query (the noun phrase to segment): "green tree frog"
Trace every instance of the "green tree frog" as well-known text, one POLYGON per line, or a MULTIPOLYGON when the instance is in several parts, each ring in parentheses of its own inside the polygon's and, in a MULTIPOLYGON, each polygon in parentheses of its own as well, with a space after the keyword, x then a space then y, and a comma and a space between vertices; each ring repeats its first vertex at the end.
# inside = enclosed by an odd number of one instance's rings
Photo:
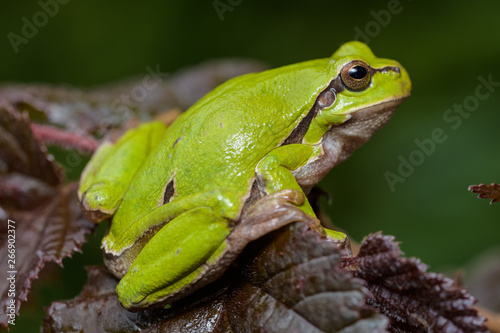
POLYGON ((340 47, 330 58, 318 59, 233 78, 210 92, 168 126, 158 121, 149 122, 127 132, 114 144, 103 143, 83 172, 78 194, 83 208, 89 218, 96 222, 112 217, 111 225, 101 244, 107 267, 120 281, 117 287, 118 298, 124 307, 132 310, 169 304, 219 277, 247 243, 288 223, 301 220, 331 239, 341 242, 346 238, 342 233, 321 228, 305 196, 330 170, 363 144, 390 119, 393 112, 410 93, 411 83, 407 71, 396 61, 375 57, 369 47, 359 42, 349 42, 340 47))

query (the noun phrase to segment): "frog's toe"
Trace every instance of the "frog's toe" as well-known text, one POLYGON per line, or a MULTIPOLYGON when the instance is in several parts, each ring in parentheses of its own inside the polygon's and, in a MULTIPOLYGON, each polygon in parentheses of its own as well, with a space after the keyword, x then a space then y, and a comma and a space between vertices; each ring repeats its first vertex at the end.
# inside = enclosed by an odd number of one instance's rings
POLYGON ((121 202, 121 199, 113 195, 112 185, 101 183, 93 185, 82 194, 81 204, 86 217, 94 223, 99 223, 113 215, 121 202))
POLYGON ((352 255, 352 252, 350 242, 348 236, 342 232, 330 229, 324 228, 324 230, 326 234, 328 240, 335 243, 339 249, 343 249, 347 251, 348 253, 352 255))
POLYGON ((277 199, 282 201, 283 202, 288 202, 298 206, 302 205, 305 201, 306 198, 303 192, 299 190, 290 188, 288 188, 273 193, 268 195, 260 200, 263 201, 267 201, 270 199, 277 199))
POLYGON ((259 200, 243 215, 241 222, 236 227, 230 237, 242 239, 245 238, 247 242, 257 239, 270 232, 278 229, 288 224, 295 222, 301 222, 306 224, 312 229, 324 236, 325 233, 318 219, 302 211, 298 206, 305 202, 305 196, 301 191, 292 189, 285 189, 264 197, 259 200))

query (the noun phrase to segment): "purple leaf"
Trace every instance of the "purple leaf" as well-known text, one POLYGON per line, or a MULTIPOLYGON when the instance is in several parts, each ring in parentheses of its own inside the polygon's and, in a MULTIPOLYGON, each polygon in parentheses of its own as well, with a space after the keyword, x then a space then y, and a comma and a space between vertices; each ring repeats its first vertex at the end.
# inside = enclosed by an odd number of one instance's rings
POLYGON ((0 141, 3 147, 0 151, 0 165, 3 169, 0 178, 0 213, 4 222, 0 227, 0 252, 5 260, 5 269, 0 270, 0 325, 7 326, 8 320, 7 312, 18 314, 21 302, 26 301, 32 280, 36 278, 46 262, 54 261, 61 264, 63 258, 71 256, 74 251, 80 250, 85 241, 85 235, 93 230, 94 225, 85 219, 79 206, 76 194, 77 184, 73 183, 66 185, 62 185, 62 172, 33 134, 29 120, 25 114, 21 115, 11 105, 3 104, 0 108, 0 141))
POLYGON ((432 273, 426 273, 427 267, 419 259, 401 257, 401 252, 393 237, 376 234, 366 237, 357 256, 343 259, 343 266, 353 269, 353 275, 365 280, 365 285, 373 295, 367 299, 367 304, 375 306, 384 314, 392 319, 390 328, 392 332, 488 332, 484 324, 485 319, 476 312, 472 307, 475 302, 474 298, 452 280, 440 274, 432 273))
MULTIPOLYGON (((0 270, 0 301, 1 307, 0 324, 6 326, 8 320, 7 315, 7 307, 12 298, 15 302, 15 313, 18 314, 20 304, 26 300, 33 279, 37 278, 40 271, 46 262, 54 261, 61 265, 63 258, 71 256, 74 251, 79 251, 86 240, 85 235, 91 232, 94 227, 92 223, 85 219, 78 204, 76 192, 77 184, 73 183, 68 185, 58 188, 52 199, 30 211, 8 213, 8 218, 14 221, 15 241, 15 261, 9 271, 15 271, 15 297, 9 295, 10 285, 6 277, 12 276, 6 269, 0 270)), ((3 258, 7 258, 8 240, 7 235, 12 235, 6 230, 2 230, 0 241, 0 252, 3 258)))
POLYGON ((138 313, 128 312, 119 305, 115 290, 117 280, 103 268, 93 268, 89 270, 89 279, 85 288, 79 296, 69 301, 54 302, 48 309, 44 324, 44 332, 67 332, 77 330, 85 332, 127 332, 141 329, 146 332, 246 332, 251 331, 280 332, 385 332, 389 320, 365 304, 365 292, 359 281, 353 278, 350 273, 339 269, 340 254, 336 246, 299 223, 279 230, 254 243, 240 258, 238 266, 235 266, 220 279, 172 305, 169 309, 146 310, 138 313))

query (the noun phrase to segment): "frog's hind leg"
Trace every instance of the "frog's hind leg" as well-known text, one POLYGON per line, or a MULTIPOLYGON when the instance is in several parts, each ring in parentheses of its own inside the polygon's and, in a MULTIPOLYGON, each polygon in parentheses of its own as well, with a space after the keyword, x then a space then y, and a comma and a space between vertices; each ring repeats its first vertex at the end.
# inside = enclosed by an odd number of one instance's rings
POLYGON ((324 231, 317 219, 305 213, 296 206, 304 203, 305 197, 301 191, 288 189, 273 193, 259 200, 246 212, 235 226, 230 225, 231 219, 220 214, 217 208, 206 206, 193 208, 178 215, 156 232, 154 236, 147 241, 130 268, 117 287, 120 302, 128 309, 137 310, 153 305, 157 306, 167 304, 179 299, 218 278, 249 242, 292 222, 303 222, 311 228, 324 235, 324 231))
POLYGON ((85 213, 90 220, 98 224, 115 213, 132 179, 150 153, 160 142, 167 127, 164 123, 153 121, 128 131, 114 144, 106 142, 101 145, 85 168, 82 173, 78 195, 85 213))
POLYGON ((119 299, 123 306, 129 309, 137 309, 147 307, 161 301, 171 294, 176 294, 185 286, 191 284, 202 275, 205 263, 223 243, 232 229, 228 224, 228 219, 220 216, 210 207, 199 207, 187 211, 176 217, 166 224, 151 238, 140 252, 130 268, 117 287, 119 299))

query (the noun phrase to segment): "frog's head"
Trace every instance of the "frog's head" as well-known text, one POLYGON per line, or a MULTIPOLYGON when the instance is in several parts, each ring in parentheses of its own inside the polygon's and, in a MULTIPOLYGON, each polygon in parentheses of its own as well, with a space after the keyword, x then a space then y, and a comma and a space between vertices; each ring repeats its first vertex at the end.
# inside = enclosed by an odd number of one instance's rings
POLYGON ((317 96, 315 104, 316 114, 303 140, 309 144, 322 143, 323 152, 320 158, 299 170, 295 175, 302 187, 306 190, 319 181, 330 169, 350 156, 353 151, 368 141, 370 137, 387 123, 395 110, 406 98, 410 96, 411 84, 407 71, 396 61, 376 57, 368 46, 360 42, 355 41, 344 44, 330 58, 327 70, 331 81, 325 89, 317 96))
POLYGON ((318 97, 317 101, 325 106, 321 110, 318 115, 317 121, 321 124, 328 127, 345 123, 355 116, 359 117, 361 113, 367 114, 371 112, 383 117, 387 121, 393 113, 385 111, 394 111, 401 102, 410 95, 411 83, 407 72, 398 62, 390 59, 377 58, 366 44, 354 41, 343 45, 334 53, 330 60, 330 73, 333 73, 333 79, 328 86, 318 97))

